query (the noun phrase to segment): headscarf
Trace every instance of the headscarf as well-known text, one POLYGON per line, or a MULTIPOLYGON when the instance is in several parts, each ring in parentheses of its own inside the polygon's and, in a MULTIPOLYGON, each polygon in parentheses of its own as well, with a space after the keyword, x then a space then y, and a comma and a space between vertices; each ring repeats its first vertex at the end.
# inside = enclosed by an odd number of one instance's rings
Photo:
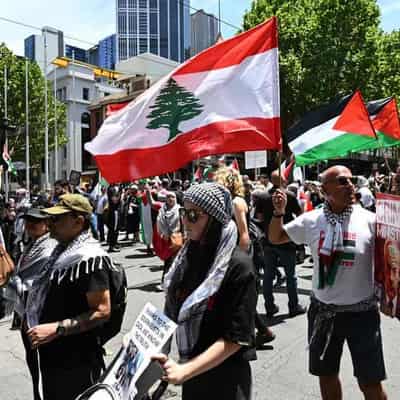
POLYGON ((207 306, 209 298, 219 291, 227 270, 234 250, 236 246, 238 233, 235 223, 231 220, 232 202, 229 192, 220 185, 213 183, 207 183, 191 187, 184 195, 184 200, 190 201, 201 208, 223 225, 221 236, 215 253, 215 257, 205 279, 186 299, 180 308, 175 298, 175 293, 171 288, 177 287, 184 277, 185 273, 189 267, 187 253, 191 241, 187 241, 177 256, 165 278, 164 287, 167 292, 165 310, 166 314, 178 324, 176 336, 179 354, 182 361, 190 359, 193 350, 199 339, 201 325, 207 306))

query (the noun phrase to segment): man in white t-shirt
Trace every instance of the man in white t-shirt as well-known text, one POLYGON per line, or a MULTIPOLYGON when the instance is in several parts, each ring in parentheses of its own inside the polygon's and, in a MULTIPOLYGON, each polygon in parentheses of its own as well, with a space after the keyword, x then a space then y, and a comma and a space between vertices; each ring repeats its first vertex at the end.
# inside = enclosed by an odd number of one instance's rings
POLYGON ((342 391, 339 376, 340 361, 344 344, 346 340, 352 356, 355 377, 366 400, 387 400, 381 383, 386 377, 383 355, 379 313, 374 293, 373 266, 374 254, 375 215, 360 207, 353 207, 355 197, 352 173, 347 167, 335 166, 328 169, 321 174, 322 188, 326 201, 323 207, 301 215, 284 226, 283 217, 286 206, 286 194, 278 189, 273 196, 274 215, 269 226, 269 237, 272 243, 281 244, 290 240, 298 244, 304 243, 310 246, 314 262, 313 289, 310 308, 308 312, 309 340, 309 365, 310 373, 319 377, 322 400, 342 400, 342 391))

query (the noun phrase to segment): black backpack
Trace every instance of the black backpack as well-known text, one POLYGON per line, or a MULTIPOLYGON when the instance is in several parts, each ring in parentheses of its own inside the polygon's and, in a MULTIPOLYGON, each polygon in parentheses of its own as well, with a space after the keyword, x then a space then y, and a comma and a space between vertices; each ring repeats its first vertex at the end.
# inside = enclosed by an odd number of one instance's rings
POLYGON ((110 297, 111 301, 111 314, 109 320, 104 323, 99 329, 98 336, 100 345, 104 345, 108 341, 120 332, 127 304, 127 279, 125 271, 121 264, 114 264, 114 268, 109 270, 110 297))

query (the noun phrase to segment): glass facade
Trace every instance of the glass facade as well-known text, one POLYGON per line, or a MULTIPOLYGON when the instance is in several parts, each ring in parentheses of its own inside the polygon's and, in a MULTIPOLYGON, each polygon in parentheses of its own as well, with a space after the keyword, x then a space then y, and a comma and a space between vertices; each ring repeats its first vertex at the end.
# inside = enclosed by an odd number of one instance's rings
POLYGON ((66 44, 65 47, 65 56, 69 58, 84 62, 87 62, 87 51, 84 49, 66 44))
POLYGON ((150 52, 154 54, 180 62, 186 61, 190 53, 190 0, 116 0, 117 14, 117 60, 121 61, 145 52, 150 52))
POLYGON ((99 41, 98 50, 99 66, 103 68, 111 69, 115 69, 116 57, 116 34, 113 34, 99 41))

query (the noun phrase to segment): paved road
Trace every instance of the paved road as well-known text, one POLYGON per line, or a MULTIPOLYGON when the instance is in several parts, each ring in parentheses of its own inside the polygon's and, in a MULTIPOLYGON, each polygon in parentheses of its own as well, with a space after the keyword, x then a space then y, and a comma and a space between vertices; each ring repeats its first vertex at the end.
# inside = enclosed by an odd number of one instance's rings
MULTIPOLYGON (((252 363, 254 382, 254 400, 309 400, 320 399, 317 379, 307 374, 306 325, 305 315, 290 319, 287 315, 287 294, 283 288, 276 291, 276 298, 281 311, 272 322, 274 332, 277 334, 277 339, 258 353, 258 360, 252 363)), ((135 318, 148 300, 162 309, 164 295, 156 289, 161 276, 161 262, 155 257, 150 257, 145 254, 143 245, 131 245, 123 247, 122 253, 115 253, 115 260, 123 263, 127 273, 129 285, 128 304, 127 314, 123 326, 123 333, 129 331, 135 318)), ((23 347, 18 332, 9 330, 9 321, 2 320, 0 324, 0 400, 31 400, 30 381, 24 359, 23 347)), ((390 399, 400 399, 400 348, 398 340, 400 329, 399 322, 382 316, 384 350, 389 378, 385 385, 390 399)), ((363 399, 354 380, 349 352, 345 349, 341 370, 341 375, 343 382, 344 399, 359 400, 363 399)), ((306 305, 311 285, 312 270, 309 263, 298 267, 300 299, 306 305)), ((121 334, 107 345, 108 353, 115 352, 119 346, 121 334)), ((179 387, 171 387, 176 394, 173 399, 180 399, 179 387)), ((264 313, 262 297, 260 296, 258 306, 259 312, 264 313)), ((108 361, 112 358, 110 354, 108 361)))

